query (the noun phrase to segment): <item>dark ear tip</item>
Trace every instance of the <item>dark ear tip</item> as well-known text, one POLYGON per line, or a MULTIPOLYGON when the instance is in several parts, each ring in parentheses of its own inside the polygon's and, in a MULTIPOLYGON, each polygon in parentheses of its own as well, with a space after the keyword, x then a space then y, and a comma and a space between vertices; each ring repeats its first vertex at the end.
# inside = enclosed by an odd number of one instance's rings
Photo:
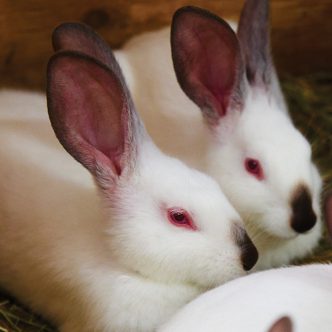
POLYGON ((67 30, 77 29, 80 24, 79 22, 63 22, 56 26, 54 30, 53 29, 53 34, 57 34, 67 30))
POLYGON ((171 26, 171 30, 174 31, 177 26, 184 18, 186 16, 194 18, 195 16, 200 18, 214 21, 220 24, 229 29, 233 32, 233 30, 229 25, 227 22, 217 15, 205 9, 199 7, 193 6, 185 6, 180 8, 174 13, 171 26))
POLYGON ((181 17, 184 15, 193 13, 197 13, 197 11, 202 10, 198 7, 192 6, 183 6, 176 10, 174 14, 173 15, 171 25, 171 35, 174 30, 175 30, 180 19, 181 22, 181 17))
POLYGON ((74 32, 78 32, 82 33, 86 35, 95 34, 92 28, 85 24, 80 22, 65 22, 60 24, 53 30, 52 37, 52 43, 54 51, 58 51, 58 50, 62 49, 62 38, 64 34, 68 34, 74 32))
POLYGON ((55 28, 52 35, 58 35, 64 32, 75 31, 77 31, 90 32, 94 30, 86 24, 81 22, 64 22, 55 27, 55 28))
POLYGON ((61 47, 61 40, 63 33, 64 33, 70 30, 76 29, 76 24, 78 23, 70 22, 64 22, 66 23, 62 23, 55 27, 55 28, 52 33, 52 41, 53 49, 54 51, 58 51, 61 47))
POLYGON ((183 14, 188 13, 201 13, 199 12, 204 11, 204 9, 194 6, 189 5, 185 6, 178 8, 175 12, 173 16, 173 18, 175 18, 183 14))
POLYGON ((173 16, 173 18, 176 18, 182 15, 187 14, 191 14, 205 16, 210 16, 210 15, 218 17, 216 15, 209 11, 205 9, 195 6, 187 5, 189 6, 184 6, 177 9, 173 16))

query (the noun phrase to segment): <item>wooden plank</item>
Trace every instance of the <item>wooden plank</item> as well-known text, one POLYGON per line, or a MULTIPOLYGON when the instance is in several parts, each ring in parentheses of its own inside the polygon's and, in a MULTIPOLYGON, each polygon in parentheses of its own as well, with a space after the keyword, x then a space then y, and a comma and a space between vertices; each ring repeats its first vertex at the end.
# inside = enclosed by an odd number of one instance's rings
MULTIPOLYGON (((181 6, 189 4, 200 6, 208 9, 224 17, 237 17, 243 4, 243 0, 170 0, 166 1, 146 0, 89 0, 0 0, 0 84, 17 85, 36 88, 42 88, 44 84, 45 68, 48 59, 52 52, 50 38, 52 30, 61 22, 70 21, 82 21, 92 26, 114 47, 118 47, 131 36, 140 32, 154 29, 169 24, 173 12, 181 6)), ((332 0, 272 0, 272 33, 273 49, 278 67, 281 71, 296 74, 332 70, 332 0)))

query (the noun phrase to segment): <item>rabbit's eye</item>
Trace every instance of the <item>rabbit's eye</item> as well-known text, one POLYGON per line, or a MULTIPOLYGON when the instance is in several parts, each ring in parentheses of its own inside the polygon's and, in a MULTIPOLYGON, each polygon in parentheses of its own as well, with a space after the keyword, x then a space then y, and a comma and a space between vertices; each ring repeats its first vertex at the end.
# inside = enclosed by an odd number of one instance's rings
POLYGON ((262 180, 263 178, 263 171, 261 166, 258 160, 250 158, 247 158, 245 161, 245 167, 248 172, 256 177, 257 179, 262 180))
POLYGON ((193 223, 192 219, 187 211, 183 209, 179 208, 171 208, 169 209, 168 210, 168 218, 171 223, 176 226, 181 227, 187 228, 193 230, 197 230, 197 226, 193 223))

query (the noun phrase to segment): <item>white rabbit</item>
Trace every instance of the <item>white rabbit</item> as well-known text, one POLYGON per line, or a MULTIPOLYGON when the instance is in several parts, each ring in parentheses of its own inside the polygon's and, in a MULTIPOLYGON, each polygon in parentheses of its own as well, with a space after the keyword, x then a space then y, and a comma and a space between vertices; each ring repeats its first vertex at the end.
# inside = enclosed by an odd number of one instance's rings
POLYGON ((332 321, 331 309, 332 303, 332 265, 317 264, 298 267, 280 268, 254 273, 247 277, 239 278, 202 295, 181 309, 165 326, 161 328, 159 332, 178 332, 182 331, 203 332, 229 331, 234 332, 266 332, 275 320, 279 317, 286 315, 290 317, 294 326, 294 332, 310 332, 314 331, 325 332, 331 331, 332 321))
POLYGON ((2 91, 0 97, 1 174, 0 193, 0 286, 57 325, 61 332, 122 331, 153 331, 179 308, 203 291, 245 274, 257 262, 257 251, 246 234, 240 217, 222 193, 217 183, 207 176, 160 152, 150 139, 137 115, 115 59, 107 67, 95 59, 78 52, 59 52, 51 58, 48 68, 48 109, 53 128, 59 140, 66 150, 90 172, 93 177, 66 153, 55 138, 48 119, 42 96, 29 93, 2 91))
POLYGON ((237 279, 203 294, 178 311, 173 318, 157 331, 164 332, 178 332, 182 331, 201 332, 217 332, 221 331, 242 332, 267 332, 272 323, 279 317, 287 315, 291 318, 295 332, 327 332, 331 331, 332 321, 331 309, 332 303, 332 265, 317 264, 304 266, 273 269, 266 271, 254 273, 249 276, 237 279))
MULTIPOLYGON (((261 253, 256 267, 260 269, 286 264, 311 252, 321 236, 321 222, 319 202, 321 187, 321 178, 311 158, 311 148, 307 141, 293 125, 287 110, 270 54, 267 0, 247 0, 241 16, 237 37, 226 22, 209 12, 193 7, 185 7, 176 12, 173 19, 171 36, 172 52, 177 78, 184 92, 178 86, 171 59, 170 30, 166 29, 136 37, 115 54, 123 69, 135 102, 151 136, 162 150, 215 177, 230 200, 244 220, 250 235, 261 253)), ((108 46, 101 40, 95 46, 84 37, 84 29, 71 29, 66 25, 56 30, 54 37, 54 49, 79 49, 98 58, 107 64, 108 46)))
MULTIPOLYGON (((187 331, 196 332, 200 331, 209 332, 225 331, 240 332, 266 332, 276 318, 286 315, 291 318, 294 332, 327 332, 331 331, 332 323, 331 309, 332 305, 332 265, 315 264, 298 267, 279 268, 252 274, 246 277, 239 278, 202 295, 181 309, 165 326, 161 328, 159 332, 178 332, 187 331)), ((332 193, 326 199, 326 218, 328 225, 332 227, 332 193)))

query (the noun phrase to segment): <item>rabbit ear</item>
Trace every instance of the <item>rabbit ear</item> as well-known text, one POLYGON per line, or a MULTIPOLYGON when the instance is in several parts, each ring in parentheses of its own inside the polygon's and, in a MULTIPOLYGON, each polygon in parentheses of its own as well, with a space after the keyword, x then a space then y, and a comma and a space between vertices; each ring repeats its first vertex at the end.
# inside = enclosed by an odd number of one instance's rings
POLYGON ((244 57, 246 76, 249 83, 252 87, 262 87, 272 95, 281 109, 287 112, 287 108, 272 59, 270 44, 269 15, 269 0, 247 0, 242 11, 241 16, 239 21, 238 36, 242 53, 244 57))
POLYGON ((331 191, 326 195, 324 207, 325 216, 325 220, 331 239, 332 237, 332 191, 331 191))
POLYGON ((103 38, 87 25, 78 22, 76 23, 64 23, 60 25, 53 31, 52 38, 53 47, 55 51, 66 50, 77 51, 90 56, 98 60, 107 66, 117 74, 122 76, 121 70, 116 61, 113 53, 110 47, 103 38))
POLYGON ((207 11, 194 7, 189 6, 179 9, 174 15, 171 30, 171 43, 174 66, 178 81, 180 85, 189 98, 193 100, 201 109, 204 115, 210 124, 214 124, 218 123, 219 119, 227 113, 230 108, 242 108, 244 100, 243 77, 243 64, 239 44, 236 35, 228 24, 218 17, 207 11))
POLYGON ((96 177, 97 182, 105 184, 109 179, 113 182, 125 171, 133 169, 139 143, 138 139, 143 137, 144 130, 137 117, 124 82, 106 66, 94 59, 80 53, 67 51, 55 54, 49 61, 47 75, 47 97, 49 114, 52 125, 57 137, 66 150, 89 170, 96 177))
POLYGON ((269 330, 268 332, 292 332, 293 330, 291 321, 289 317, 282 317, 275 323, 273 325, 269 330))
POLYGON ((274 80, 276 80, 276 76, 270 49, 269 9, 269 0, 247 0, 242 11, 239 23, 238 32, 238 36, 242 52, 243 52, 246 69, 247 78, 250 84, 254 86, 264 86, 268 88, 274 88, 274 80))

